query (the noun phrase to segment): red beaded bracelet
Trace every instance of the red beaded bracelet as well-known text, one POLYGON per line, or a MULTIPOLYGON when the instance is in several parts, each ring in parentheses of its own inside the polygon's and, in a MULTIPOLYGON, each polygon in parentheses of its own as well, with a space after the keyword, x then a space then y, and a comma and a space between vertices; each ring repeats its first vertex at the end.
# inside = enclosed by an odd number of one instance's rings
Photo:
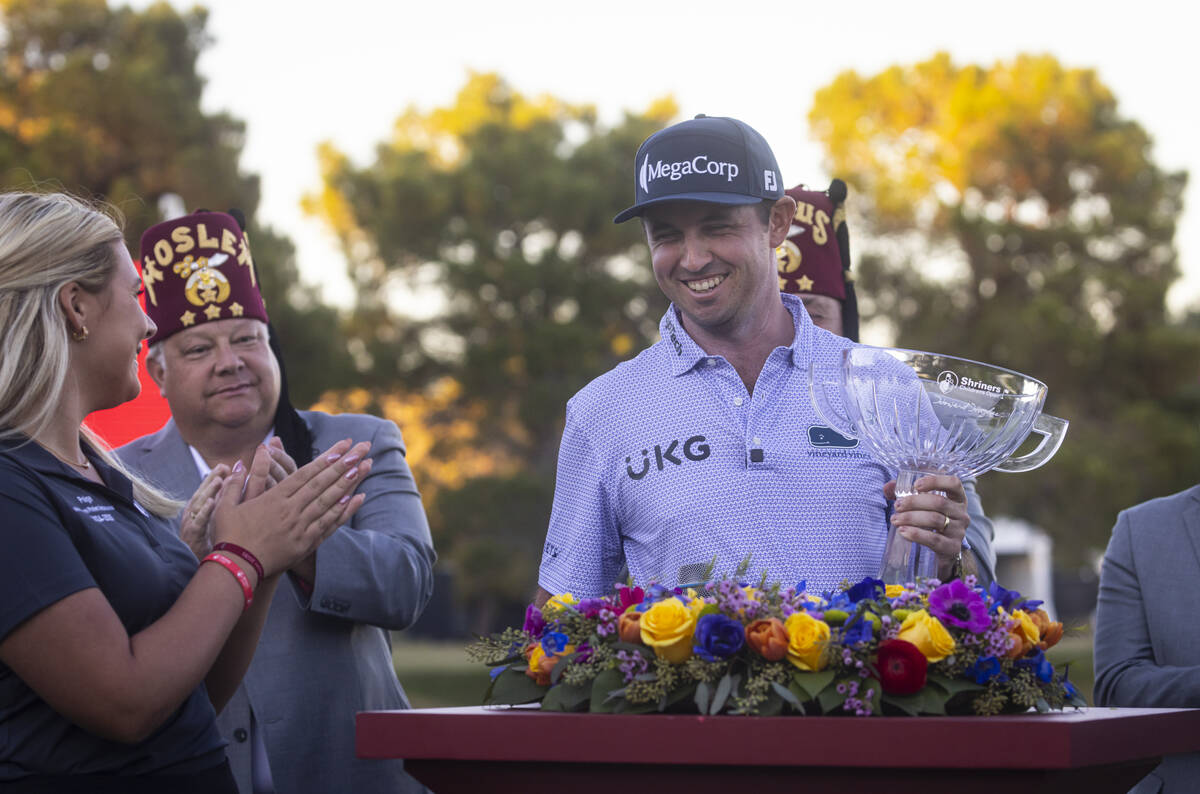
POLYGON ((243 570, 228 557, 218 552, 211 552, 200 562, 216 562, 235 576, 242 589, 244 598, 244 611, 250 608, 253 600, 253 591, 248 578, 243 570))
POLYGON ((265 578, 264 568, 257 557, 248 550, 236 544, 227 542, 222 542, 212 546, 212 551, 220 551, 225 550, 237 555, 247 562, 255 570, 260 582, 265 578))

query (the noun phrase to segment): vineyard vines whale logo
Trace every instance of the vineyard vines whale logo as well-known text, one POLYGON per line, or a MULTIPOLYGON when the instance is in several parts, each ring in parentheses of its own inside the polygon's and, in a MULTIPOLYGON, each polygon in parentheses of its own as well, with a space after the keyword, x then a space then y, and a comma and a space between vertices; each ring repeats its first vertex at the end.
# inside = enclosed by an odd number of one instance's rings
POLYGON ((859 445, 859 441, 842 435, 831 428, 823 426, 813 425, 808 428, 809 444, 814 447, 855 448, 859 445))
POLYGON ((958 386, 959 380, 957 375, 950 371, 943 371, 939 376, 937 380, 938 386, 941 393, 946 394, 958 386))
POLYGON ((646 154, 639 170, 639 185, 644 193, 650 192, 650 184, 661 178, 667 178, 671 181, 678 181, 684 176, 695 174, 701 175, 724 176, 728 183, 736 178, 740 170, 738 164, 710 159, 708 155, 701 154, 689 159, 666 163, 660 159, 652 165, 649 161, 649 154, 646 154))

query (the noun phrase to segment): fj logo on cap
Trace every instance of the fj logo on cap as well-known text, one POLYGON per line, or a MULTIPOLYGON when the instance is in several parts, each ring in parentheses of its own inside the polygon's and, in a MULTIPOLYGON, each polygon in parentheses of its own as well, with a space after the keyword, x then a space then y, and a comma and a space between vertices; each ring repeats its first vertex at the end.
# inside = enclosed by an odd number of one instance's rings
POLYGON ((683 160, 668 163, 660 160, 653 164, 649 163, 649 157, 647 153, 639 170, 639 184, 643 192, 649 192, 649 185, 656 180, 664 177, 672 181, 678 181, 684 176, 695 174, 702 175, 723 176, 728 183, 736 178, 740 168, 734 163, 711 160, 707 155, 701 154, 689 160, 683 160))
POLYGON ((777 189, 776 174, 773 170, 766 169, 768 170, 764 170, 764 191, 774 191, 777 189))

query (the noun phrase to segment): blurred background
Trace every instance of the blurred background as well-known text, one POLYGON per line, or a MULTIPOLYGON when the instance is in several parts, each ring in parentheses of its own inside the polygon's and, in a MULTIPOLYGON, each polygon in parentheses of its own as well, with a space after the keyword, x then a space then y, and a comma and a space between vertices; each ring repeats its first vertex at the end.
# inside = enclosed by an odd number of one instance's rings
MULTIPOLYGON (((1057 652, 1090 695, 1090 629, 1098 562, 1119 509, 1195 484, 1200 440, 1200 217, 1187 176, 1200 156, 1200 116, 1188 90, 1200 60, 1177 5, 1145 1, 1133 9, 1090 3, 859 2, 842 14, 831 6, 733 11, 719 2, 508 3, 310 2, 109 3, 104 0, 0 0, 0 177, 6 190, 39 186, 104 198, 122 208, 132 249, 146 226, 200 207, 244 210, 271 317, 284 338, 293 402, 326 410, 377 413, 401 425, 440 556, 436 599, 418 625, 396 638, 397 669, 416 706, 478 703, 488 679, 460 650, 468 636, 518 622, 535 587, 565 403, 586 382, 654 341, 664 302, 653 280, 638 225, 612 226, 611 216, 630 202, 633 153, 650 131, 698 113, 738 116, 760 130, 774 147, 787 183, 823 189, 834 176, 849 183, 848 220, 866 342, 937 351, 1014 368, 1049 383, 1048 411, 1073 423, 1059 455, 1032 475, 985 474, 978 485, 988 514, 996 518, 1001 583, 1047 600, 1073 630, 1057 652)), ((93 418, 114 444, 159 427, 166 416, 153 388, 120 414, 93 418)))

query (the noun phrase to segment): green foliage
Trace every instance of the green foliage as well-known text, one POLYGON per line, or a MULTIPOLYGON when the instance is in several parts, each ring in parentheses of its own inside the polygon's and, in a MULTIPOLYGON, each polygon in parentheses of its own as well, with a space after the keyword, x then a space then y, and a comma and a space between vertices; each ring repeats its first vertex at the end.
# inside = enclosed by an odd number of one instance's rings
POLYGON ((240 208, 250 220, 249 234, 272 319, 283 339, 293 402, 306 407, 350 370, 334 310, 321 305, 314 291, 300 285, 289 240, 252 222, 259 200, 259 177, 241 172, 239 161, 245 134, 244 123, 224 113, 207 113, 200 107, 204 82, 196 70, 197 59, 210 40, 205 28, 208 13, 200 7, 182 13, 161 2, 139 12, 128 7, 110 8, 104 0, 2 0, 0 7, 0 179, 3 189, 57 189, 110 201, 124 212, 126 240, 136 256, 142 231, 163 219, 161 203, 176 197, 190 210, 240 208))
POLYGON ((441 460, 465 459, 488 448, 517 458, 523 475, 486 484, 456 484, 440 494, 430 516, 440 554, 458 567, 479 610, 485 597, 530 596, 550 506, 555 462, 565 403, 581 386, 645 346, 656 334, 657 320, 665 304, 650 275, 638 225, 613 226, 612 215, 630 202, 632 159, 639 143, 675 113, 667 101, 642 114, 629 114, 613 128, 599 123, 594 110, 552 98, 523 96, 494 74, 473 74, 450 106, 424 112, 409 108, 396 122, 393 138, 377 147, 375 162, 359 167, 329 144, 321 152, 324 188, 305 205, 328 223, 342 241, 358 296, 351 329, 363 383, 375 393, 412 392, 448 375, 462 387, 455 404, 445 413, 471 417, 479 443, 473 448, 434 442, 430 455, 441 460), (397 287, 421 288, 441 308, 429 319, 409 318, 395 298, 397 287))
POLYGON ((1071 420, 1071 428, 1056 458, 1032 475, 988 475, 980 486, 990 514, 1026 517, 1052 533, 1061 562, 1079 562, 1104 545, 1120 508, 1194 484, 1195 472, 1179 463, 1200 457, 1200 331, 1166 316, 1165 293, 1179 275, 1173 239, 1187 175, 1165 172, 1153 161, 1150 136, 1140 125, 1119 115, 1116 98, 1092 70, 1066 68, 1050 56, 1024 56, 988 67, 957 66, 944 54, 922 63, 893 67, 867 78, 846 71, 817 94, 809 119, 827 150, 830 171, 848 181, 855 241, 864 254, 859 269, 864 320, 890 326, 902 347, 937 351, 1009 367, 1046 381, 1050 389, 1046 411, 1071 420))

